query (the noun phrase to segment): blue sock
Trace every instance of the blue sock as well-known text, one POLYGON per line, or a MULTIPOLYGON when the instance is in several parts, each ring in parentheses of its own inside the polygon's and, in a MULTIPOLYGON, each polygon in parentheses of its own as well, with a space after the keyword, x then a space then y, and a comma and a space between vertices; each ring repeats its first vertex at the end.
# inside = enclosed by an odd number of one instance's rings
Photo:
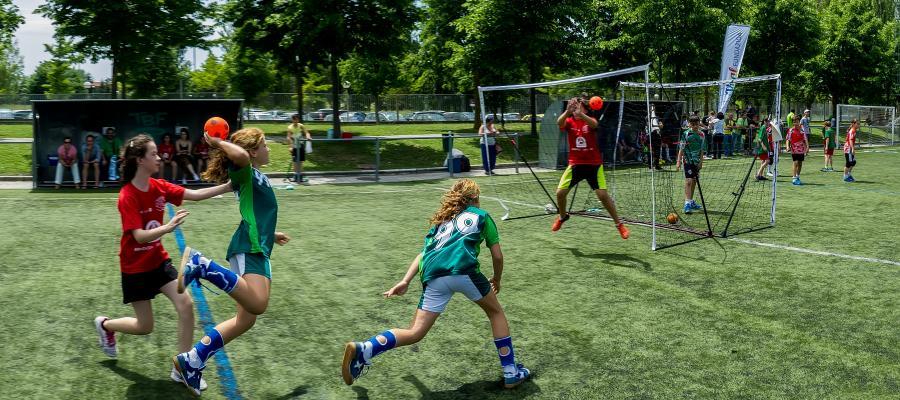
POLYGON ((207 259, 202 270, 201 277, 208 281, 218 288, 228 293, 234 290, 238 282, 238 276, 228 268, 225 268, 219 265, 212 260, 207 259))
POLYGON ((390 329, 370 338, 362 343, 363 347, 363 357, 365 361, 369 361, 372 358, 382 353, 395 347, 396 345, 396 339, 390 329), (383 338, 385 343, 379 342, 379 337, 383 338))
POLYGON ((504 373, 515 373, 517 370, 512 343, 511 336, 493 340, 498 350, 498 355, 500 359, 501 365, 503 367, 504 373))
POLYGON ((202 339, 194 346, 197 356, 205 366, 207 359, 224 346, 223 340, 220 334, 216 329, 213 329, 205 335, 210 338, 210 344, 204 344, 202 339))

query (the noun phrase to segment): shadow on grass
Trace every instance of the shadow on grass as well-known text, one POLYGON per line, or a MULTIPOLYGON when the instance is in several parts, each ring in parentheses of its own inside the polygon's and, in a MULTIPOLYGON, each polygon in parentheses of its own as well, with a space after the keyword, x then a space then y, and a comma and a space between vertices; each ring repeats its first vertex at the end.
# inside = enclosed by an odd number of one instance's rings
POLYGON ((182 383, 175 382, 170 379, 154 379, 118 366, 116 360, 106 360, 99 363, 120 376, 134 383, 128 387, 125 397, 127 399, 155 399, 166 398, 167 400, 184 399, 196 399, 182 383))
POLYGON ((651 264, 643 260, 624 254, 610 253, 584 254, 581 250, 574 248, 565 248, 569 251, 576 257, 581 258, 599 259, 607 264, 624 268, 641 269, 645 271, 653 271, 651 264))
POLYGON ((275 398, 277 400, 287 400, 296 398, 304 395, 308 393, 309 386, 305 385, 301 385, 296 388, 291 392, 279 397, 275 398))
POLYGON ((435 399, 439 400, 448 399, 469 399, 502 398, 517 399, 540 393, 540 388, 534 383, 533 379, 529 379, 514 389, 505 389, 500 380, 489 380, 473 382, 465 384, 456 389, 436 392, 429 390, 416 376, 409 375, 402 378, 414 385, 421 394, 423 399, 435 399))

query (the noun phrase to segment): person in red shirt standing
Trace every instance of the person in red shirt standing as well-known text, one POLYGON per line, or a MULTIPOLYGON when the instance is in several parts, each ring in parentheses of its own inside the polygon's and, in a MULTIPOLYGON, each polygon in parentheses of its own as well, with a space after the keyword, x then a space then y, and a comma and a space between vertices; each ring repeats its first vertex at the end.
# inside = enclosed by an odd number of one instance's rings
POLYGON ((582 99, 576 98, 569 100, 566 110, 559 116, 557 122, 560 130, 566 132, 569 149, 569 164, 560 180, 556 194, 559 215, 552 225, 551 231, 558 231, 569 217, 566 208, 567 195, 571 187, 583 180, 587 182, 612 218, 622 238, 626 240, 629 236, 629 230, 618 218, 614 202, 608 194, 602 162, 602 157, 596 134, 597 120, 585 113, 585 105, 582 99))
POLYGON ((162 167, 159 172, 160 174, 159 178, 165 179, 165 166, 170 166, 172 173, 172 177, 170 181, 174 182, 177 176, 178 166, 177 162, 175 160, 175 156, 176 152, 174 143, 172 141, 172 136, 166 133, 162 138, 162 143, 159 144, 158 149, 158 153, 162 161, 162 167))
MULTIPOLYGON (((166 295, 175 306, 178 316, 178 338, 180 351, 186 351, 192 347, 194 324, 193 302, 189 294, 177 292, 177 272, 161 242, 162 236, 175 230, 190 213, 181 208, 167 223, 163 223, 164 212, 167 202, 179 206, 184 199, 197 201, 206 199, 232 191, 229 183, 198 190, 189 190, 161 179, 150 178, 160 169, 160 159, 153 139, 142 133, 127 142, 122 150, 120 169, 123 186, 119 193, 118 208, 121 216, 122 230, 119 255, 123 296, 123 303, 132 305, 136 316, 111 319, 105 316, 97 316, 94 321, 100 345, 106 356, 117 357, 116 332, 139 335, 152 333, 154 322, 151 300, 159 293, 166 295)), ((172 380, 179 380, 180 376, 172 374, 172 380)))
POLYGON ((853 119, 847 133, 846 139, 843 148, 845 159, 844 178, 842 179, 846 182, 856 182, 852 175, 852 168, 856 165, 855 148, 857 133, 859 126, 859 122, 857 119, 853 119))

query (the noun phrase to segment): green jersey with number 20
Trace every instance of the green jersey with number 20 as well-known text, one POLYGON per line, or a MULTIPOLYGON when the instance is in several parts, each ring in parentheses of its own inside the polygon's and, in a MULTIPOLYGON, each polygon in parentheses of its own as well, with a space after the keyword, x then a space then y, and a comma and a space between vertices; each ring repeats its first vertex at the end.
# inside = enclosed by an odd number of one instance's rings
POLYGON ((478 258, 481 243, 485 242, 488 248, 499 242, 499 236, 494 222, 487 212, 474 206, 470 206, 450 220, 432 227, 425 238, 425 243, 419 267, 423 284, 437 277, 452 275, 468 275, 480 273, 478 258))

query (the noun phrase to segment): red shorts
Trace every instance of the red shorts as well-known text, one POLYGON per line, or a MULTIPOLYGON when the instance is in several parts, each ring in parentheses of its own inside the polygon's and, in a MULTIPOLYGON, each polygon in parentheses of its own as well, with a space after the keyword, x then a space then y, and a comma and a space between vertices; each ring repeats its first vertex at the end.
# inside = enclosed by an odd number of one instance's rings
POLYGON ((768 158, 768 153, 758 154, 758 159, 762 161, 767 161, 769 157, 768 158))
POLYGON ((825 149, 825 155, 832 156, 833 156, 834 152, 834 149, 825 149))

